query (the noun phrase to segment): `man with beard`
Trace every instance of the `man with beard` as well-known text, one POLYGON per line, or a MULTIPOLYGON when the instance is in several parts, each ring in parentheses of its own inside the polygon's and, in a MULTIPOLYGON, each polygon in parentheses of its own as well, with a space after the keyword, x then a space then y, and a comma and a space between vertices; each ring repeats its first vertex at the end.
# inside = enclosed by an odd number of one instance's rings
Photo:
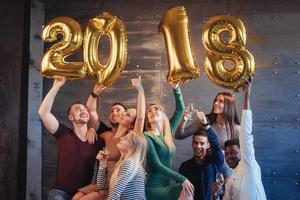
MULTIPOLYGON (((224 160, 224 156, 219 143, 217 137, 208 123, 204 113, 196 111, 197 117, 203 125, 207 131, 200 131, 193 135, 192 144, 194 154, 193 158, 182 163, 179 169, 179 173, 185 176, 193 185, 195 189, 194 194, 194 200, 211 200, 211 185, 215 180, 217 169, 222 167, 224 160)), ((189 115, 187 112, 185 114, 189 115)))
MULTIPOLYGON (((232 175, 228 178, 225 184, 225 194, 222 200, 266 200, 266 197, 263 185, 261 179, 261 171, 259 166, 255 158, 253 142, 252 127, 252 113, 250 109, 250 100, 251 82, 242 86, 243 91, 244 95, 244 104, 242 114, 241 129, 240 133, 239 140, 229 140, 225 142, 225 157, 226 161, 233 171, 232 175)), ((212 191, 214 199, 216 198, 219 191, 221 187, 217 182, 212 185, 212 191)))
POLYGON ((127 108, 121 103, 114 103, 111 108, 111 110, 109 116, 109 122, 111 123, 112 127, 108 127, 105 123, 100 120, 97 111, 97 100, 98 96, 100 96, 105 87, 101 86, 95 85, 92 92, 88 99, 87 103, 87 107, 90 113, 90 118, 89 127, 92 127, 91 128, 88 133, 88 139, 89 143, 93 144, 97 139, 96 132, 105 140, 105 138, 109 137, 115 133, 118 127, 118 124, 117 119, 123 112, 127 111, 127 108))
POLYGON ((58 151, 57 152, 57 162, 56 177, 53 189, 49 190, 48 200, 57 199, 61 200, 70 199, 78 189, 90 183, 92 179, 94 170, 95 158, 102 146, 100 141, 90 145, 87 141, 88 124, 90 115, 85 105, 78 102, 71 104, 68 110, 68 118, 71 123, 73 128, 71 129, 60 123, 51 112, 54 100, 59 90, 65 84, 65 77, 56 77, 53 83, 53 86, 45 97, 39 109, 39 114, 42 121, 47 130, 55 137, 57 144, 58 151))
MULTIPOLYGON (((87 139, 89 144, 93 144, 99 140, 106 141, 113 136, 117 130, 118 126, 118 118, 128 109, 121 103, 114 103, 111 108, 111 110, 109 116, 109 121, 112 126, 113 127, 109 127, 102 121, 101 121, 97 112, 97 100, 100 95, 101 97, 102 91, 106 88, 103 86, 95 85, 87 101, 86 105, 88 110, 90 114, 90 119, 88 124, 89 128, 87 135, 87 139)), ((97 185, 93 183, 85 186, 79 189, 78 191, 72 199, 75 200, 82 198, 85 195, 97 190, 96 186, 97 185)))

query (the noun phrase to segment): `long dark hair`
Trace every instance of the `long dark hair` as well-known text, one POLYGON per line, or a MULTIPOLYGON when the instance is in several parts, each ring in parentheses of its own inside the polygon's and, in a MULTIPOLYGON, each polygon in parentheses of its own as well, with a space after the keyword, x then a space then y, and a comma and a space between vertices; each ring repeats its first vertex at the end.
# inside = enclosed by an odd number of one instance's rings
MULTIPOLYGON (((237 111, 235 101, 235 96, 230 93, 225 92, 221 92, 217 94, 214 100, 214 104, 219 95, 223 95, 224 99, 224 110, 222 114, 222 116, 224 119, 227 131, 227 133, 230 132, 229 139, 233 139, 235 134, 234 125, 240 125, 240 119, 237 113, 237 111)), ((213 106, 211 111, 207 116, 209 120, 210 124, 212 124, 216 122, 217 113, 216 115, 214 112, 214 106, 213 106)))

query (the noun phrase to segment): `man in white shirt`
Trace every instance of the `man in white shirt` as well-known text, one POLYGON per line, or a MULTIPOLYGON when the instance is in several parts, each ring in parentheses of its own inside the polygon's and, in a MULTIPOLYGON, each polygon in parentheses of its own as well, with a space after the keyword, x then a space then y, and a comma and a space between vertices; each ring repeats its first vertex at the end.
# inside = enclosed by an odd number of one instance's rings
MULTIPOLYGON (((250 95, 251 85, 250 83, 242 87, 244 95, 244 107, 242 113, 241 129, 239 137, 239 144, 237 141, 231 140, 225 142, 225 158, 227 163, 233 170, 232 176, 228 178, 225 185, 225 193, 222 200, 266 200, 266 197, 263 185, 261 179, 261 171, 259 166, 255 158, 253 142, 252 127, 252 112, 250 109, 250 95)), ((220 187, 215 183, 212 186, 212 191, 217 192, 220 187)))

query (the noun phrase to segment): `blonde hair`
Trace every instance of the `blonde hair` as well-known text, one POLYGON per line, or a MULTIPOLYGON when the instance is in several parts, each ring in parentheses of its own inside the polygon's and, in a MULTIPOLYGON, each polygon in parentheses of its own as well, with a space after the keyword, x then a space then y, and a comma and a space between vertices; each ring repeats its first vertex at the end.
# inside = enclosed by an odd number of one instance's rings
POLYGON ((151 106, 155 105, 159 107, 162 113, 162 120, 163 130, 162 134, 164 142, 170 151, 174 151, 175 149, 175 145, 173 139, 172 133, 171 132, 170 123, 168 118, 163 109, 160 105, 156 104, 152 104, 147 108, 146 113, 145 123, 146 130, 151 132, 151 125, 148 119, 148 111, 151 106))
POLYGON ((114 171, 111 177, 109 185, 109 190, 110 192, 116 182, 117 177, 121 167, 126 160, 131 160, 135 163, 137 164, 134 170, 134 171, 129 178, 132 179, 138 169, 138 164, 141 164, 143 168, 145 168, 146 162, 147 142, 143 134, 132 130, 131 129, 128 133, 131 144, 131 148, 126 155, 121 157, 117 163, 114 171))

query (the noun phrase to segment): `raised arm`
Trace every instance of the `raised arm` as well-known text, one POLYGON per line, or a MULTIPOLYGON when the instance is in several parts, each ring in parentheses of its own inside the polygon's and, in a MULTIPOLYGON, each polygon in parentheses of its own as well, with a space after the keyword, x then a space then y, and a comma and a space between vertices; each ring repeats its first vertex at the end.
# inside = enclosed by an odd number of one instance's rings
POLYGON ((206 131, 208 139, 210 144, 210 148, 211 148, 213 152, 213 156, 212 158, 215 165, 219 167, 222 167, 224 162, 224 155, 222 151, 221 147, 218 141, 218 139, 216 135, 210 126, 204 113, 200 111, 196 110, 195 110, 198 120, 202 125, 206 131))
POLYGON ((250 107, 250 96, 252 83, 250 82, 248 82, 248 83, 242 86, 242 88, 244 95, 244 99, 243 108, 244 110, 248 110, 252 109, 250 107))
POLYGON ((241 153, 241 159, 246 162, 249 166, 253 166, 252 165, 255 160, 255 154, 253 142, 252 127, 253 120, 252 117, 252 113, 250 109, 250 100, 251 84, 249 81, 249 83, 242 86, 242 88, 244 95, 244 102, 242 114, 241 126, 241 130, 239 138, 241 153))
POLYGON ((175 98, 176 108, 174 113, 170 120, 170 126, 172 133, 173 134, 177 127, 184 112, 185 107, 183 97, 179 85, 177 85, 173 87, 173 91, 175 98))
POLYGON ((59 123, 55 116, 51 113, 51 111, 53 104, 55 98, 60 88, 64 85, 65 81, 65 77, 56 77, 53 83, 53 86, 45 97, 43 101, 40 106, 39 111, 39 115, 44 125, 48 131, 52 134, 54 134, 57 130, 59 126, 59 123))
POLYGON ((139 133, 143 133, 144 124, 145 118, 145 108, 146 110, 145 95, 144 90, 141 79, 141 74, 138 78, 134 79, 131 80, 133 86, 135 86, 138 92, 137 103, 137 113, 134 127, 134 131, 138 132, 139 133))
POLYGON ((98 129, 100 124, 100 120, 99 116, 97 112, 97 98, 102 92, 105 88, 106 87, 102 86, 95 85, 92 92, 89 97, 87 101, 86 105, 88 109, 90 114, 89 127, 94 128, 96 130, 98 129))
POLYGON ((204 128, 198 118, 193 121, 188 125, 187 124, 189 117, 190 119, 191 112, 190 112, 187 110, 185 110, 184 114, 180 121, 178 126, 175 132, 175 138, 178 139, 183 139, 188 137, 196 133, 197 131, 204 130, 204 128))
POLYGON ((207 130, 207 133, 208 139, 211 145, 211 149, 212 149, 214 153, 213 154, 213 160, 214 164, 220 168, 223 166, 224 160, 224 155, 222 151, 221 147, 218 141, 218 139, 211 127, 210 126, 207 130))
POLYGON ((165 176, 166 176, 178 182, 183 183, 186 179, 185 177, 162 164, 157 153, 152 140, 151 137, 151 136, 145 134, 148 146, 147 155, 147 162, 159 172, 165 176))

